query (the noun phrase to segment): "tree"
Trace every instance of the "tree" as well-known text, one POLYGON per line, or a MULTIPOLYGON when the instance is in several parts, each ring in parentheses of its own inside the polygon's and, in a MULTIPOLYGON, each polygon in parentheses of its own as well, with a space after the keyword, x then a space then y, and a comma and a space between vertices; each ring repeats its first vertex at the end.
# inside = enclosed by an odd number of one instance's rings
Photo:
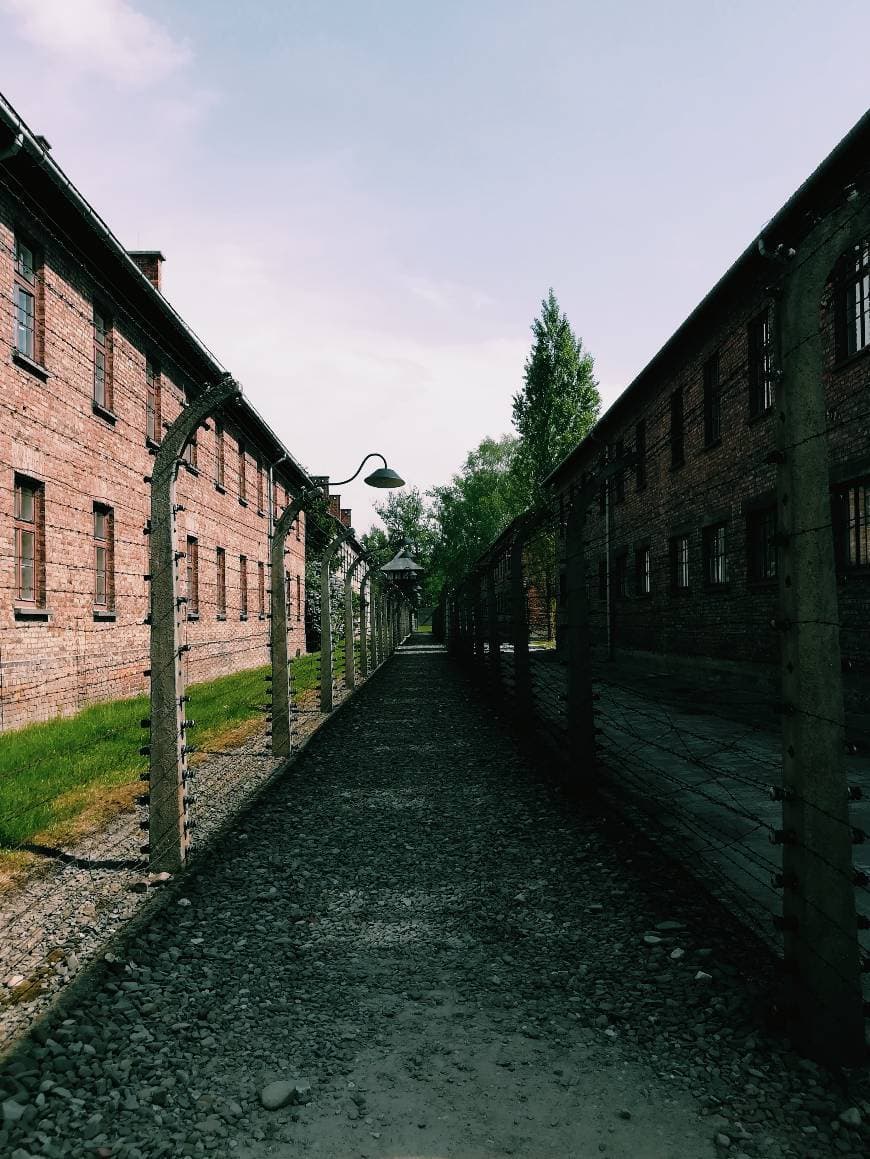
POLYGON ((593 359, 576 337, 551 288, 542 305, 541 315, 531 324, 534 342, 525 364, 523 388, 513 398, 513 424, 520 438, 513 468, 519 485, 525 490, 528 506, 541 504, 545 498, 543 480, 589 431, 598 418, 601 402, 596 380, 593 374, 593 359))
POLYGON ((385 526, 385 530, 374 526, 361 537, 362 545, 376 560, 379 567, 389 561, 403 546, 422 569, 423 590, 422 599, 424 603, 437 601, 437 588, 433 597, 430 590, 429 578, 433 553, 438 535, 432 509, 425 495, 416 486, 403 491, 395 491, 388 495, 384 502, 375 505, 375 510, 385 526))
POLYGON ((525 502, 513 469, 518 444, 515 436, 505 435, 499 439, 485 438, 467 457, 461 471, 453 477, 449 485, 437 487, 430 493, 434 501, 439 537, 433 554, 431 574, 431 592, 438 592, 444 583, 455 584, 462 580, 484 550, 524 508, 525 502))

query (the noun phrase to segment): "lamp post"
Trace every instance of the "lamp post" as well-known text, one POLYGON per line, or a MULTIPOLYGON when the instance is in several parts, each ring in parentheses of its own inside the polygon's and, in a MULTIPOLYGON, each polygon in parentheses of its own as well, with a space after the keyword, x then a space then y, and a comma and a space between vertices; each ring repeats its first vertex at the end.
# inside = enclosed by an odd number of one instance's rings
POLYGON ((324 488, 343 485, 356 479, 370 458, 380 458, 383 464, 364 479, 368 485, 377 488, 397 488, 404 485, 404 480, 389 467, 384 455, 373 452, 365 456, 354 474, 347 479, 333 483, 326 477, 319 478, 317 485, 305 489, 287 507, 273 525, 270 558, 271 567, 270 600, 271 701, 272 713, 272 750, 274 758, 283 759, 289 757, 291 748, 289 662, 287 634, 287 606, 284 561, 286 536, 294 521, 318 499, 324 498, 324 488))

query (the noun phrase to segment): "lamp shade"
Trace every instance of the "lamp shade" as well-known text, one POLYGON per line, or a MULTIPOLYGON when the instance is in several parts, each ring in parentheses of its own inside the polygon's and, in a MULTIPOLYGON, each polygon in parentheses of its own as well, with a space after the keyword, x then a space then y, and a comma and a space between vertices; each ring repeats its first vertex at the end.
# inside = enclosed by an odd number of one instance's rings
POLYGON ((405 482, 395 471, 386 466, 375 470, 363 480, 367 485, 378 488, 396 488, 404 486, 405 482))

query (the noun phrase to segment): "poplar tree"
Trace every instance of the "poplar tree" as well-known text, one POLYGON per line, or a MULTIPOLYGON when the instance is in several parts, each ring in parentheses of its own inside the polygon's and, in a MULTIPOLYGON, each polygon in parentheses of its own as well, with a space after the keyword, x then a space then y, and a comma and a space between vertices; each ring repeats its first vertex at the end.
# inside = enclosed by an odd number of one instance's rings
POLYGON ((551 288, 542 305, 541 314, 531 325, 534 341, 524 369, 524 386, 513 398, 513 423, 520 439, 513 469, 531 507, 544 501, 543 480, 591 429, 599 415, 601 402, 595 377, 593 356, 583 349, 582 341, 576 337, 551 288))

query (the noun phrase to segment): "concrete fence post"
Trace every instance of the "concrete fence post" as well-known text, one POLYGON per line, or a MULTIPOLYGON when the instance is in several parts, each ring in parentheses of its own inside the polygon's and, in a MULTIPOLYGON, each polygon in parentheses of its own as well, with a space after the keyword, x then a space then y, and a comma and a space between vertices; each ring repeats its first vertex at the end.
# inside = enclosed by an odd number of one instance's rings
POLYGON ((320 704, 321 712, 328 713, 332 711, 334 706, 333 679, 333 652, 331 610, 331 563, 337 551, 352 534, 351 528, 343 528, 326 547, 321 559, 321 655, 320 704))
POLYGON ((485 654, 484 642, 485 638, 485 621, 483 613, 483 584, 480 570, 474 573, 472 584, 473 632, 473 653, 476 660, 482 662, 485 654))
POLYGON ((186 696, 183 688, 181 625, 186 597, 179 597, 178 569, 184 553, 177 550, 175 484, 183 450, 205 419, 242 394, 238 383, 228 374, 185 407, 166 431, 156 453, 151 479, 150 566, 150 725, 149 768, 149 861, 152 871, 178 872, 184 865, 189 852, 190 832, 186 732, 190 722, 185 719, 186 696))
POLYGON ((288 646, 287 600, 285 569, 284 562, 286 538, 292 525, 302 512, 315 501, 324 499, 320 489, 307 489, 289 504, 273 526, 270 547, 270 620, 272 752, 276 759, 286 759, 291 753, 291 719, 290 664, 288 646))
POLYGON ((360 582, 360 673, 363 680, 367 679, 370 669, 368 631, 368 619, 367 590, 371 569, 370 561, 366 561, 368 565, 360 582))
POLYGON ((499 620, 495 584, 495 565, 491 559, 487 564, 485 582, 487 618, 487 629, 489 653, 489 662, 490 674, 494 684, 497 684, 500 676, 501 648, 499 620))
POLYGON ((845 730, 839 638, 839 614, 830 500, 829 454, 825 391, 825 350, 820 321, 821 303, 837 260, 870 234, 870 203, 846 203, 823 219, 806 236, 785 271, 780 300, 774 312, 781 378, 776 390, 777 436, 777 489, 779 616, 774 626, 781 638, 783 734, 783 937, 796 1014, 793 1038, 809 1053, 828 1065, 857 1065, 865 1056, 860 966, 845 755, 845 730))
POLYGON ((344 580, 344 612, 345 634, 345 686, 350 690, 354 689, 356 684, 355 643, 353 608, 353 579, 355 571, 364 560, 363 555, 358 555, 347 569, 344 580))

